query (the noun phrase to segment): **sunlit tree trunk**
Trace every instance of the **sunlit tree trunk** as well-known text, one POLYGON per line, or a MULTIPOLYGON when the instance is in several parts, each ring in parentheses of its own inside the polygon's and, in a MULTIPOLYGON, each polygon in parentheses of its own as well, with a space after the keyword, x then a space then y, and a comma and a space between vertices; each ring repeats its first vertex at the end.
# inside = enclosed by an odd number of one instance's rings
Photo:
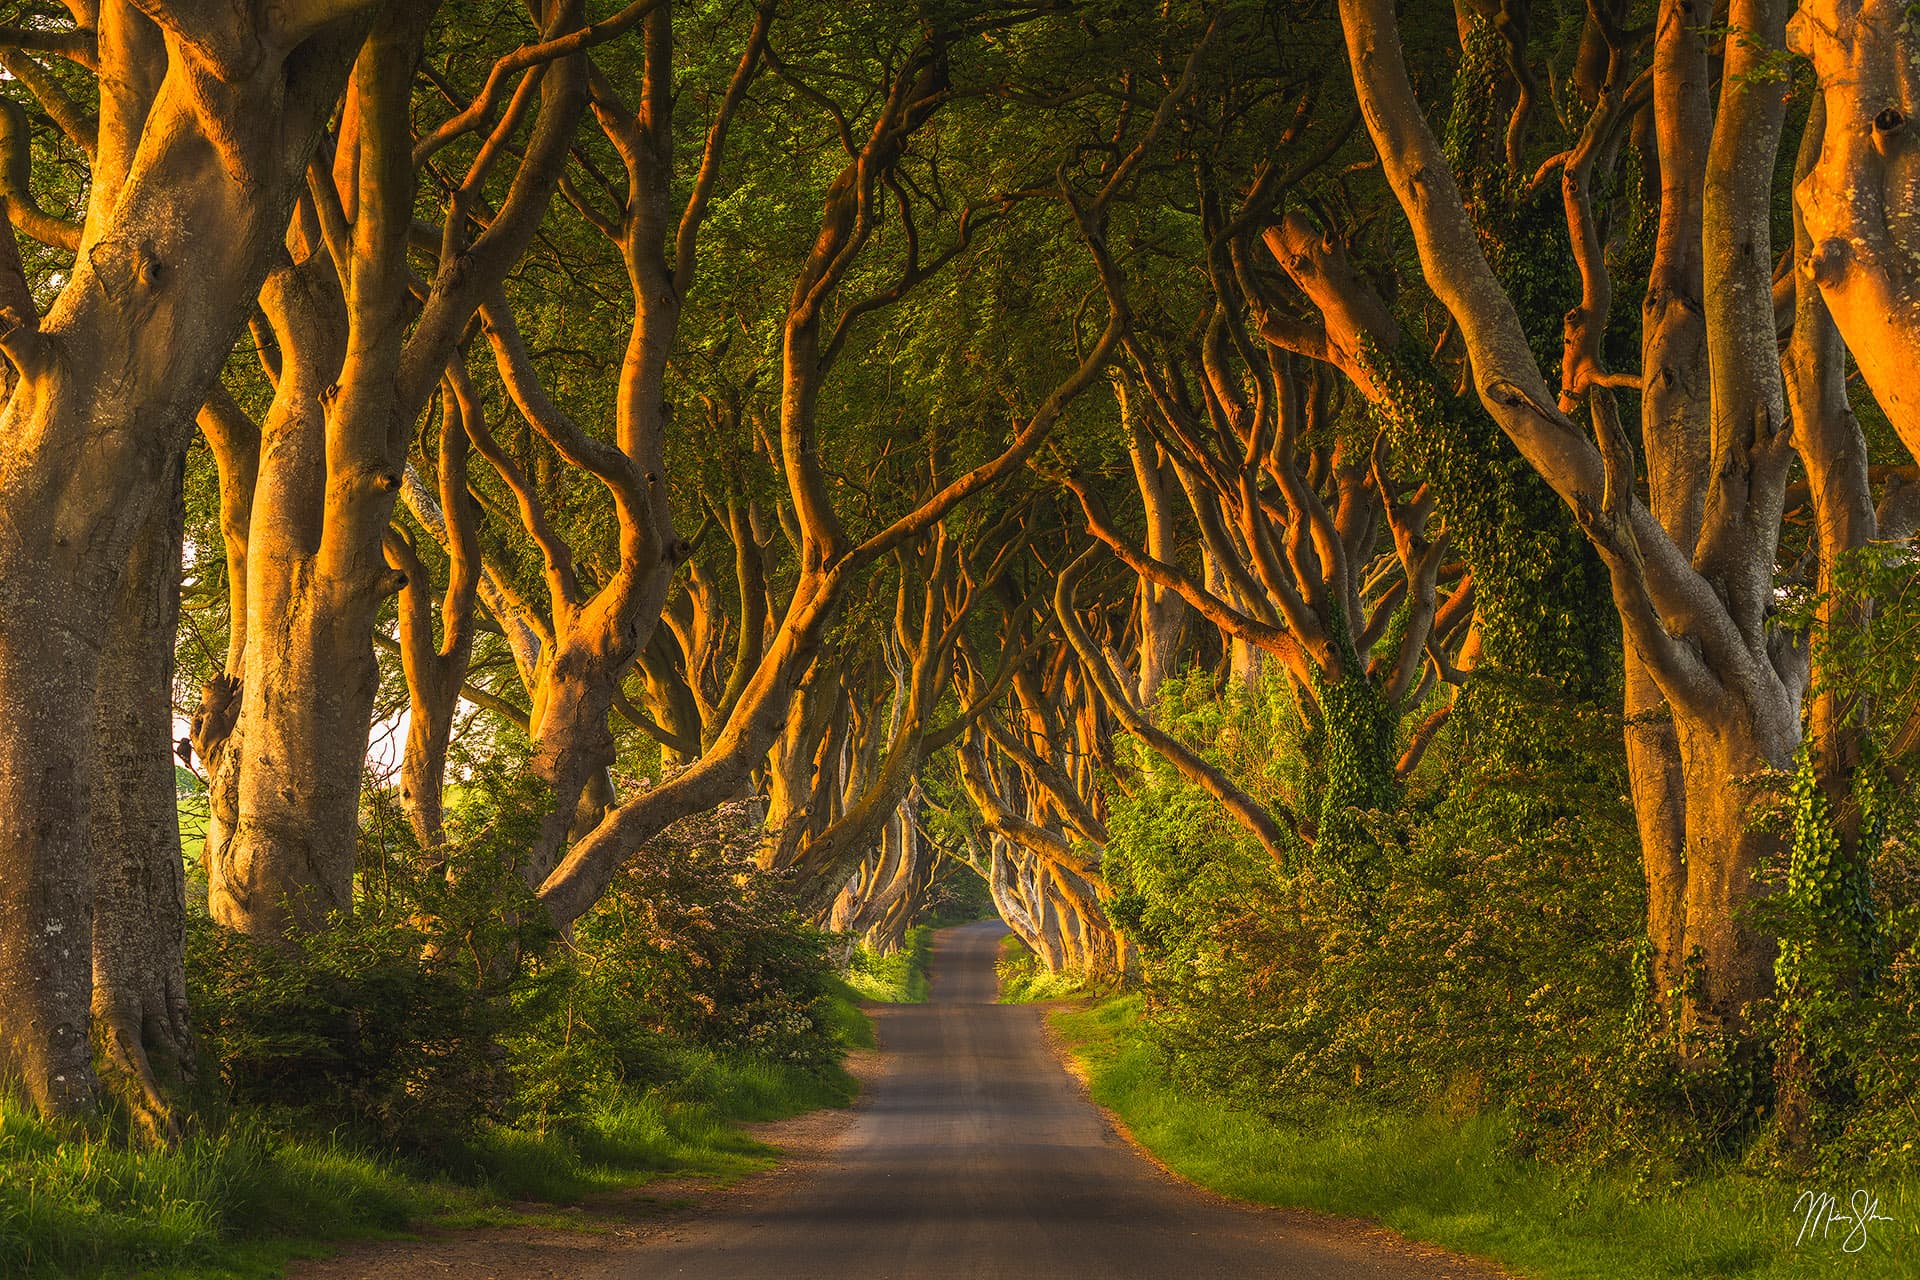
POLYGON ((104 636, 131 549, 174 482, 190 426, 251 305, 364 22, 353 5, 281 6, 270 21, 234 11, 219 18, 155 2, 143 12, 112 0, 99 8, 97 55, 102 93, 89 209, 71 276, 43 322, 15 307, 1 349, 21 375, 0 416, 0 499, 9 514, 0 538, 0 692, 11 730, 0 738, 0 956, 0 1071, 17 1077, 44 1112, 75 1111, 91 1105, 96 1084, 89 1060, 94 880, 89 807, 98 774, 90 733, 73 731, 95 705, 104 636))
POLYGON ((321 926, 331 914, 351 912, 361 782, 379 675, 372 634, 385 601, 408 583, 387 561, 388 530, 416 425, 473 314, 525 251, 558 183, 586 97, 578 4, 557 0, 544 16, 543 60, 530 68, 447 204, 437 272, 415 310, 408 263, 419 174, 432 139, 416 142, 410 120, 411 90, 434 9, 425 2, 394 13, 375 28, 357 62, 330 181, 318 174, 288 244, 295 263, 279 272, 263 304, 279 340, 282 366, 262 444, 248 549, 250 581, 240 717, 227 754, 239 772, 232 834, 210 858, 210 906, 216 920, 262 937, 321 926), (495 162, 529 112, 532 126, 506 195, 484 228, 469 239, 469 212, 495 162))
POLYGON ((443 390, 438 445, 439 507, 449 564, 447 588, 439 604, 440 633, 436 638, 429 576, 417 553, 396 528, 386 534, 387 561, 407 579, 399 601, 398 642, 409 695, 409 728, 401 766, 401 801, 420 847, 430 854, 445 842, 443 784, 452 731, 472 653, 474 611, 480 580, 480 549, 471 498, 467 492, 468 417, 484 414, 484 407, 462 373, 453 375, 443 390))
MULTIPOLYGON (((1589 395, 1595 435, 1590 438, 1554 407, 1509 300, 1487 268, 1449 170, 1411 92, 1391 8, 1380 0, 1342 0, 1340 7, 1356 88, 1388 180, 1411 223, 1429 283, 1461 327, 1481 400, 1527 459, 1566 501, 1607 564, 1627 638, 1674 711, 1686 810, 1686 947, 1701 957, 1700 979, 1683 1009, 1690 1027, 1744 1034, 1744 1008, 1769 988, 1771 944, 1746 913, 1762 890, 1755 873, 1778 839, 1750 820, 1752 808, 1790 761, 1799 736, 1797 693, 1773 661, 1767 624, 1788 446, 1772 302, 1767 195, 1781 128, 1783 90, 1759 66, 1779 44, 1787 12, 1782 0, 1735 3, 1729 18, 1743 36, 1728 42, 1723 91, 1706 160, 1700 231, 1712 436, 1699 548, 1690 558, 1634 494, 1632 458, 1608 412, 1610 397, 1589 395)), ((1582 273, 1600 269, 1587 254, 1582 273)))
POLYGON ((1920 110, 1920 44, 1915 38, 1913 8, 1902 0, 1803 0, 1788 30, 1793 49, 1811 59, 1824 108, 1817 161, 1798 178, 1795 197, 1809 241, 1796 255, 1804 280, 1818 288, 1865 381, 1909 451, 1920 454, 1920 390, 1913 373, 1920 364, 1920 150, 1914 117, 1920 110))
MULTIPOLYGON (((1177 534, 1170 492, 1172 463, 1146 427, 1123 380, 1115 380, 1116 396, 1125 428, 1129 455, 1146 520, 1143 550, 1155 560, 1170 562, 1177 556, 1177 534)), ((1163 682, 1176 673, 1187 607, 1174 590, 1142 579, 1136 601, 1139 659, 1135 693, 1142 706, 1151 707, 1163 682)))

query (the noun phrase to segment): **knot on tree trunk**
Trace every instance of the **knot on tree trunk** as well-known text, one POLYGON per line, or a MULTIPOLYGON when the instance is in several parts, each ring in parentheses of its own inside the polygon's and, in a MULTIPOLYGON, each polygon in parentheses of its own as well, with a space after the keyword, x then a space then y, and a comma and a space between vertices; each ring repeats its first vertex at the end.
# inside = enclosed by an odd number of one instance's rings
POLYGON ((1824 288, 1836 285, 1845 272, 1852 253, 1848 245, 1842 238, 1830 237, 1816 245, 1806 258, 1805 269, 1815 284, 1824 288))

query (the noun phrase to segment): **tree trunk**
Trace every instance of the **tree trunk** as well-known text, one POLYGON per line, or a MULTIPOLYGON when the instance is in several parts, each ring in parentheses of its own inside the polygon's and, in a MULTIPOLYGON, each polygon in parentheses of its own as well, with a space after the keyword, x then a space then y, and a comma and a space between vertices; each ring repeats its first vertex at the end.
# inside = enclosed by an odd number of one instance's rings
POLYGON ((441 633, 436 638, 430 577, 411 545, 396 527, 388 530, 385 547, 389 563, 406 578, 398 607, 398 644, 409 695, 409 727, 401 767, 401 801, 419 845, 435 861, 444 842, 444 775, 454 722, 471 659, 475 602, 482 576, 479 542, 468 484, 468 414, 481 415, 485 410, 457 358, 442 391, 438 458, 440 537, 448 556, 447 588, 440 602, 441 633))
POLYGON ((1051 972, 1060 972, 1066 959, 1060 942, 1057 920, 1049 908, 1044 893, 1038 892, 1041 863, 1039 859, 1017 859, 999 836, 991 836, 991 866, 988 884, 1000 917, 1051 972))
MULTIPOLYGON (((1593 413, 1598 444, 1554 406, 1512 304, 1480 252, 1445 158, 1423 120, 1407 74, 1391 4, 1383 0, 1339 0, 1354 82, 1377 155, 1414 232, 1426 279, 1461 327, 1482 404, 1572 511, 1609 568, 1614 602, 1632 645, 1674 710, 1686 810, 1686 947, 1699 949, 1706 969, 1686 1020, 1745 1038, 1741 1005, 1770 986, 1769 944, 1741 913, 1760 893, 1752 875, 1775 839, 1746 822, 1765 772, 1788 766, 1800 733, 1796 695, 1773 664, 1767 636, 1787 453, 1772 296, 1767 196, 1785 96, 1767 69, 1786 16, 1782 0, 1735 0, 1729 17, 1743 38, 1728 41, 1722 95, 1706 160, 1699 223, 1711 433, 1698 547, 1683 548, 1635 494, 1632 454, 1601 411, 1593 413)), ((1683 3, 1663 11, 1663 23, 1688 16, 1683 3)))
POLYGON ((1920 153, 1913 116, 1920 108, 1920 55, 1912 32, 1913 10, 1904 0, 1804 0, 1788 29, 1791 46, 1811 59, 1825 108, 1818 162, 1796 183, 1796 201, 1811 243, 1799 260, 1809 281, 1817 286, 1866 383, 1909 450, 1920 455, 1920 391, 1913 374, 1920 361, 1920 186, 1920 153))
POLYGON ((534 742, 533 771, 551 790, 552 800, 542 819, 523 874, 530 885, 537 887, 556 864, 571 834, 590 830, 600 814, 583 805, 595 779, 603 776, 615 760, 616 747, 609 721, 620 674, 607 636, 595 634, 595 624, 616 621, 597 608, 593 618, 574 621, 557 640, 548 661, 543 662, 530 729, 534 742))
POLYGON ((321 553, 329 478, 329 393, 345 357, 348 325, 345 304, 325 250, 310 244, 307 258, 274 272, 261 299, 281 342, 282 364, 273 404, 264 425, 248 543, 248 616, 234 621, 250 633, 242 657, 240 714, 214 787, 216 809, 232 808, 226 838, 208 846, 210 912, 219 923, 266 939, 321 926, 331 912, 350 913, 366 736, 379 681, 370 636, 381 597, 336 574, 321 553))
MULTIPOLYGON (((92 928, 93 878, 88 812, 93 766, 90 734, 73 732, 74 718, 92 705, 100 656, 95 640, 109 623, 99 598, 112 590, 116 574, 107 564, 56 564, 43 554, 60 538, 50 520, 27 532, 16 514, 0 537, 0 620, 0 657, 0 694, 9 709, 9 733, 0 736, 0 885, 0 1003, 9 1011, 0 1029, 7 1041, 4 1068, 21 1077, 30 1097, 44 1114, 85 1110, 95 1101, 89 1050, 89 1014, 92 997, 89 939, 92 928), (88 580, 89 590, 74 591, 74 580, 88 580)), ((32 431, 11 411, 1 420, 17 440, 32 431)))
POLYGON ((237 770, 226 769, 227 749, 241 710, 241 680, 247 633, 247 541, 251 531, 251 508, 257 481, 260 450, 260 429, 221 384, 217 383, 198 417, 199 428, 214 454, 219 473, 221 534, 225 547, 228 578, 229 639, 221 670, 203 685, 201 701, 190 724, 190 745, 207 770, 209 807, 208 824, 202 848, 202 866, 210 865, 211 855, 227 842, 238 810, 237 770))
POLYGON ((1625 729, 1626 760, 1647 891, 1647 936, 1652 949, 1654 996, 1661 1007, 1671 1013, 1670 998, 1681 986, 1686 947, 1687 861, 1686 854, 1687 810, 1679 744, 1672 714, 1638 656, 1629 648, 1626 654, 1625 729))
POLYGON ((1394 716, 1369 678, 1357 673, 1317 690, 1322 713, 1324 782, 1315 834, 1314 859, 1323 866, 1335 866, 1367 882, 1377 873, 1378 848, 1359 814, 1376 810, 1391 812, 1398 807, 1398 787, 1395 775, 1394 716))
MULTIPOLYGON (((507 111, 481 146, 464 182, 448 197, 439 265, 416 307, 408 258, 420 180, 409 103, 434 4, 389 9, 361 48, 330 176, 334 196, 352 211, 344 266, 333 263, 320 199, 304 206, 289 247, 305 256, 266 308, 282 344, 284 365, 265 441, 249 553, 252 587, 240 730, 240 811, 215 879, 215 917, 258 936, 316 927, 332 912, 351 911, 360 785, 378 678, 372 635, 383 601, 407 582, 387 565, 384 546, 415 428, 475 312, 524 253, 559 181, 586 98, 585 58, 570 44, 537 74, 539 107, 506 194, 482 230, 468 238, 471 203, 522 113, 507 111)), ((581 20, 577 6, 562 5, 552 22, 571 29, 581 20)))
MULTIPOLYGON (((1169 492, 1171 463, 1139 417, 1124 382, 1116 378, 1115 387, 1123 422, 1127 429, 1129 455, 1146 519, 1144 549, 1151 558, 1172 564, 1178 556, 1177 531, 1169 492)), ((1139 635, 1136 689, 1139 705, 1151 709, 1161 684, 1176 673, 1187 606, 1174 590, 1143 580, 1138 584, 1136 601, 1139 635)))
POLYGON ((0 418, 0 503, 9 515, 0 536, 0 699, 8 708, 10 731, 0 737, 0 1003, 0 1074, 16 1075, 42 1112, 84 1110, 95 1097, 89 1049, 93 875, 88 804, 95 776, 90 733, 73 733, 74 718, 94 708, 102 637, 130 549, 177 471, 190 426, 251 305, 359 35, 351 6, 316 10, 296 5, 276 10, 273 37, 264 44, 250 17, 233 17, 196 43, 168 40, 132 6, 110 2, 100 7, 101 117, 88 216, 72 274, 42 327, 22 315, 3 347, 22 375, 0 418), (218 50, 245 45, 257 55, 244 71, 222 64, 218 50))
POLYGON ((185 895, 175 769, 171 749, 173 665, 184 513, 176 471, 171 495, 155 508, 137 541, 120 585, 103 647, 94 726, 96 765, 111 783, 96 790, 89 820, 95 863, 92 1011, 107 1085, 123 1098, 140 1127, 153 1139, 177 1137, 176 1092, 193 1070, 194 1057, 184 975, 185 895))
POLYGON ((848 918, 845 927, 864 933, 866 945, 879 954, 893 954, 904 946, 906 934, 920 910, 933 868, 933 858, 917 828, 918 796, 917 786, 902 802, 888 822, 875 858, 871 882, 848 918))
POLYGON ((1773 937, 1747 917, 1764 890, 1756 877, 1765 859, 1780 852, 1782 838, 1755 820, 1754 811, 1768 800, 1767 773, 1789 769, 1799 727, 1795 721, 1753 728, 1742 724, 1711 727, 1682 722, 1678 725, 1686 804, 1685 957, 1699 965, 1699 979, 1683 1009, 1683 1027, 1743 1035, 1745 1005, 1769 993, 1772 983, 1773 937))
MULTIPOLYGON (((1685 0, 1663 0, 1656 25, 1653 104, 1660 198, 1654 258, 1642 307, 1642 432, 1651 512, 1679 549, 1692 556, 1703 520, 1710 438, 1702 236, 1706 147, 1711 133, 1710 72, 1705 34, 1685 0)), ((1648 893, 1647 917, 1656 1000, 1670 1016, 1673 995, 1681 989, 1686 951, 1686 797, 1674 712, 1659 691, 1651 671, 1629 643, 1625 648, 1625 725, 1626 757, 1648 893)))

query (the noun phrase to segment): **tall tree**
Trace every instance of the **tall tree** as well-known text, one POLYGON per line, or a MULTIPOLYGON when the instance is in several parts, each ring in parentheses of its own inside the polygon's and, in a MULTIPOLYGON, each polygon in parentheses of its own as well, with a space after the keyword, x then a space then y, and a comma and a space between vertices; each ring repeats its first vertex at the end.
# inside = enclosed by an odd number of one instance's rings
MULTIPOLYGON (((1394 15, 1377 0, 1343 0, 1340 9, 1355 84, 1383 169, 1412 227, 1426 277, 1464 336, 1480 401, 1568 505, 1606 563, 1627 641, 1672 710, 1679 754, 1685 859, 1680 881, 1649 868, 1654 922, 1667 910, 1684 925, 1655 939, 1670 973, 1684 955, 1698 955, 1701 971, 1682 1008, 1691 1029, 1744 1035, 1744 1008, 1770 987, 1772 944, 1747 911, 1762 889, 1756 875, 1779 839, 1749 813, 1755 802, 1790 763, 1800 739, 1799 699, 1805 676, 1769 626, 1789 453, 1796 445, 1813 457, 1808 469, 1833 473, 1822 451, 1850 446, 1814 431, 1790 431, 1776 339, 1769 230, 1770 186, 1782 130, 1785 91, 1770 67, 1783 42, 1788 6, 1778 0, 1745 0, 1732 6, 1720 96, 1706 152, 1679 146, 1662 153, 1663 191, 1699 190, 1697 222, 1666 236, 1665 244, 1683 256, 1698 236, 1707 373, 1691 385, 1710 428, 1707 467, 1696 469, 1661 433, 1683 429, 1693 415, 1676 413, 1672 397, 1648 397, 1648 457, 1691 472, 1653 477, 1669 514, 1699 511, 1697 540, 1690 550, 1635 493, 1632 453, 1617 420, 1604 367, 1566 385, 1568 404, 1586 403, 1594 434, 1577 429, 1544 382, 1511 303, 1483 258, 1447 164, 1411 92, 1394 15)), ((1581 193, 1570 184, 1568 211, 1590 302, 1568 321, 1569 351, 1582 352, 1577 326, 1605 316, 1591 299, 1605 269, 1582 225, 1581 193)), ((1654 100, 1685 112, 1699 63, 1671 44, 1651 73, 1654 100)), ((1605 91, 1624 96, 1637 75, 1628 58, 1616 58, 1605 91)), ((1678 2, 1662 5, 1661 30, 1669 41, 1692 7, 1678 2)), ((1694 217, 1683 201, 1672 216, 1694 217)))
MULTIPOLYGON (((99 769, 90 734, 72 732, 73 716, 95 705, 105 635, 134 546, 169 502, 193 421, 255 296, 375 4, 302 3, 211 13, 197 7, 110 1, 72 6, 72 29, 14 30, 13 48, 59 54, 96 70, 101 102, 91 147, 89 196, 70 274, 44 319, 19 292, 6 301, 3 351, 18 377, 0 416, 7 528, 0 543, 0 692, 10 709, 11 729, 0 741, 0 997, 10 1012, 0 1033, 0 1064, 46 1112, 83 1111, 96 1097, 90 1050, 94 868, 90 814, 99 769)), ((168 558, 156 554, 141 563, 163 573, 168 558)))
POLYGON ((266 937, 321 924, 331 912, 350 912, 363 762, 378 680, 372 635, 379 611, 407 579, 386 561, 387 534, 417 420, 431 399, 472 315, 527 248, 558 183, 586 97, 585 47, 631 26, 653 3, 642 0, 601 24, 585 25, 579 4, 558 0, 535 13, 540 39, 497 61, 489 82, 518 73, 518 83, 496 120, 488 121, 487 96, 416 141, 409 108, 435 6, 423 3, 392 11, 376 25, 356 65, 331 166, 318 166, 288 238, 288 255, 261 295, 279 359, 274 399, 261 432, 261 462, 247 543, 248 589, 238 717, 213 792, 222 839, 209 850, 211 908, 220 922, 266 937), (432 273, 416 305, 409 259, 418 187, 432 157, 466 131, 487 130, 463 178, 445 196, 444 222, 430 257, 432 273), (478 218, 488 182, 525 122, 528 136, 497 208, 478 218))

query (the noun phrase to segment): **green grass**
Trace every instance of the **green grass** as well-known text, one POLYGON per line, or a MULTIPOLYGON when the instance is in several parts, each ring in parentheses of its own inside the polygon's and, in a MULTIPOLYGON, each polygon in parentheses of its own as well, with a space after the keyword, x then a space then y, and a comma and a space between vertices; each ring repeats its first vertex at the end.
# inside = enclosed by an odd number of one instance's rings
POLYGON ((484 1205, 484 1192, 429 1182, 375 1156, 333 1141, 297 1138, 251 1120, 238 1120, 214 1134, 199 1134, 170 1150, 148 1150, 50 1125, 9 1106, 0 1115, 0 1273, 8 1276, 125 1275, 165 1267, 174 1275, 272 1276, 287 1258, 313 1253, 301 1241, 397 1232, 416 1220, 484 1205))
POLYGON ((856 949, 849 964, 846 981, 861 998, 878 1003, 920 1003, 928 999, 932 925, 921 925, 909 930, 904 948, 890 956, 880 956, 862 947, 856 949))
MULTIPOLYGON (((1847 1225, 1796 1247, 1801 1218, 1794 1205, 1805 1187, 1728 1171, 1649 1192, 1620 1175, 1563 1170, 1510 1155, 1505 1123, 1487 1115, 1463 1121, 1337 1105, 1317 1110, 1311 1122, 1281 1123, 1183 1092, 1169 1079, 1141 1029, 1139 997, 1125 997, 1053 1013, 1052 1021, 1086 1069, 1094 1099, 1117 1113, 1138 1140, 1174 1171, 1206 1188, 1246 1201, 1307 1208, 1375 1220, 1409 1237, 1500 1262, 1522 1274, 1568 1280, 1718 1277, 1920 1277, 1920 1186, 1865 1180, 1890 1222, 1874 1222, 1861 1252, 1842 1251, 1847 1225)), ((1845 1200, 1857 1184, 1843 1179, 1819 1184, 1845 1200)))
POLYGON ((1084 978, 1076 974, 1054 973, 1046 969, 1039 959, 1016 935, 1008 934, 1001 942, 996 968, 999 985, 999 1003, 1014 1004, 1065 999, 1087 994, 1084 978))
MULTIPOLYGON (((858 1086, 843 1070, 821 1072, 688 1050, 673 1083, 609 1098, 582 1122, 548 1133, 496 1127, 432 1167, 276 1124, 271 1116, 240 1114, 169 1149, 148 1149, 40 1120, 0 1093, 0 1277, 165 1277, 171 1280, 251 1280, 279 1275, 287 1260, 326 1254, 326 1242, 402 1233, 426 1223, 461 1226, 563 1219, 513 1211, 514 1202, 568 1203, 670 1174, 732 1178, 769 1164, 773 1150, 743 1134, 735 1122, 777 1119, 851 1101, 858 1086)), ((834 1015, 844 1041, 872 1044, 872 1030, 847 991, 834 1015)))
POLYGON ((839 981, 839 988, 828 1007, 830 1024, 838 1042, 848 1049, 872 1049, 878 1046, 872 1021, 859 1009, 859 1002, 871 998, 855 987, 847 977, 839 981))
POLYGON ((846 1107, 858 1088, 841 1069, 822 1075, 759 1061, 688 1052, 682 1059, 676 1083, 617 1098, 596 1110, 586 1123, 556 1133, 503 1128, 490 1130, 466 1152, 456 1170, 462 1181, 476 1184, 507 1200, 568 1204, 592 1193, 621 1189, 663 1174, 732 1177, 765 1166, 772 1150, 742 1133, 735 1122, 775 1120, 826 1107, 846 1107))

